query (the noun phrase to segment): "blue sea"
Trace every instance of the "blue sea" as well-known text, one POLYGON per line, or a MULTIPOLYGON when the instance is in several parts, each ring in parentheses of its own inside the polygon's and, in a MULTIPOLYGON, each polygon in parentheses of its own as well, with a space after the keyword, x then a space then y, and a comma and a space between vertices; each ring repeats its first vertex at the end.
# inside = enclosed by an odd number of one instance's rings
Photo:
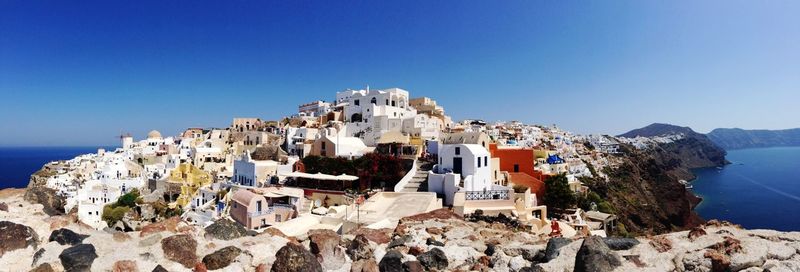
POLYGON ((39 170, 45 164, 51 161, 70 159, 82 154, 92 153, 96 153, 98 148, 104 148, 107 150, 114 150, 114 147, 0 147, 0 189, 9 188, 23 188, 27 186, 31 174, 39 170))
POLYGON ((695 210, 705 219, 720 219, 739 224, 749 229, 773 229, 785 231, 800 231, 800 147, 782 147, 778 148, 766 148, 729 151, 727 158, 732 164, 720 169, 711 168, 695 170, 698 177, 693 183, 693 191, 704 199, 695 210))

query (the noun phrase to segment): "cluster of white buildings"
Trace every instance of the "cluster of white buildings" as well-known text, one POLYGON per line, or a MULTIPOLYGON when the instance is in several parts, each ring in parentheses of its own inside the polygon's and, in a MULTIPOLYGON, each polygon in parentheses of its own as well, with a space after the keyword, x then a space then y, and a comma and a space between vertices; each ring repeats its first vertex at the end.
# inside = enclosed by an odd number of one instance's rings
MULTIPOLYGON (((548 176, 566 174, 576 194, 585 191, 579 177, 601 174, 594 171, 614 163, 608 157, 615 152, 613 138, 575 135, 555 127, 527 125, 517 121, 488 123, 482 120, 453 121, 433 99, 425 97, 412 98, 407 90, 396 88, 376 90, 367 89, 338 91, 332 103, 321 100, 299 105, 297 113, 280 121, 267 121, 256 118, 235 118, 228 128, 189 128, 176 137, 164 137, 157 131, 150 131, 145 139, 137 141, 130 135, 121 136, 121 148, 79 156, 74 159, 50 164, 59 170, 47 179, 47 186, 56 189, 67 198, 67 211, 76 207, 80 221, 99 229, 109 227, 102 218, 103 208, 134 188, 149 201, 164 201, 172 208, 181 209, 184 217, 197 224, 205 225, 220 217, 229 217, 252 229, 312 222, 327 226, 346 226, 352 219, 348 209, 357 202, 345 193, 285 186, 286 180, 307 179, 323 182, 354 182, 358 177, 323 173, 304 173, 302 158, 313 156, 353 159, 374 152, 387 152, 414 162, 395 188, 396 193, 377 196, 371 208, 408 198, 424 201, 415 212, 446 205, 465 213, 479 209, 498 212, 512 211, 519 216, 535 220, 540 228, 546 221, 546 209, 539 204, 544 188, 542 180, 548 176), (427 186, 414 193, 413 179, 423 175, 427 186), (514 189, 514 185, 525 185, 529 190, 522 192, 514 189)), ((667 137, 663 139, 620 139, 626 143, 671 140, 667 137)), ((394 218, 403 215, 395 211, 378 211, 394 218)))

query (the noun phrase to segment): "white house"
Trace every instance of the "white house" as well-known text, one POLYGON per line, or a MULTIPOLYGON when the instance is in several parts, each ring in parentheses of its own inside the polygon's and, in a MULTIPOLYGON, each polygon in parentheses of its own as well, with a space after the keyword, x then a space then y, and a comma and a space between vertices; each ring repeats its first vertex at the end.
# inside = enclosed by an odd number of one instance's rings
POLYGON ((277 175, 278 162, 270 160, 254 160, 249 152, 244 152, 240 158, 234 161, 234 171, 232 179, 233 183, 245 186, 258 186, 267 182, 268 182, 270 177, 277 175))
POLYGON ((444 201, 446 205, 452 205, 455 193, 461 191, 486 191, 496 189, 492 181, 492 175, 490 154, 488 150, 480 145, 474 144, 443 144, 438 148, 439 163, 429 172, 428 181, 428 191, 437 193, 444 196, 444 201))
POLYGON ((417 115, 416 110, 409 106, 409 95, 408 91, 396 88, 381 90, 348 90, 337 93, 336 98, 337 106, 343 107, 344 120, 347 122, 347 136, 358 137, 364 140, 364 143, 369 146, 374 146, 376 142, 384 132, 391 131, 402 131, 403 123, 404 119, 411 118, 417 115))
POLYGON ((330 103, 323 101, 316 101, 304 104, 298 106, 298 115, 306 117, 317 117, 322 116, 332 111, 332 107, 330 103))

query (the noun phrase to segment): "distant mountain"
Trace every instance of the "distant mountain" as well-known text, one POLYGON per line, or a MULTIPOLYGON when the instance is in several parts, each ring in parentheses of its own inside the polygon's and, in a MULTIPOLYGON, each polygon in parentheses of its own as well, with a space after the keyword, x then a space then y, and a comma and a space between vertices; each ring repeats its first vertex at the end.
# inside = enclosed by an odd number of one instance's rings
POLYGON ((750 148, 776 147, 779 146, 800 146, 800 128, 781 130, 747 130, 736 128, 720 128, 714 130, 707 134, 710 139, 719 146, 727 150, 750 148))
POLYGON ((689 127, 682 127, 669 124, 657 123, 652 124, 642 128, 632 130, 626 133, 619 135, 619 137, 634 138, 638 136, 644 137, 648 137, 663 136, 677 134, 684 134, 688 136, 698 134, 689 127))

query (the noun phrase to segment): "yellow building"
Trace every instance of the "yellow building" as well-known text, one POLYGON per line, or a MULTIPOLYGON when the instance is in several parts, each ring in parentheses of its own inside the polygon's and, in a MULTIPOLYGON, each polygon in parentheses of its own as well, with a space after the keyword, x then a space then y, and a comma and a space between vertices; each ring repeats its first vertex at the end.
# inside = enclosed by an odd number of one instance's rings
POLYGON ((189 204, 194 196, 201 187, 212 183, 211 175, 189 163, 182 163, 175 169, 171 171, 168 181, 172 186, 169 187, 175 187, 180 186, 180 194, 176 200, 170 204, 171 208, 177 206, 182 208, 189 204))

